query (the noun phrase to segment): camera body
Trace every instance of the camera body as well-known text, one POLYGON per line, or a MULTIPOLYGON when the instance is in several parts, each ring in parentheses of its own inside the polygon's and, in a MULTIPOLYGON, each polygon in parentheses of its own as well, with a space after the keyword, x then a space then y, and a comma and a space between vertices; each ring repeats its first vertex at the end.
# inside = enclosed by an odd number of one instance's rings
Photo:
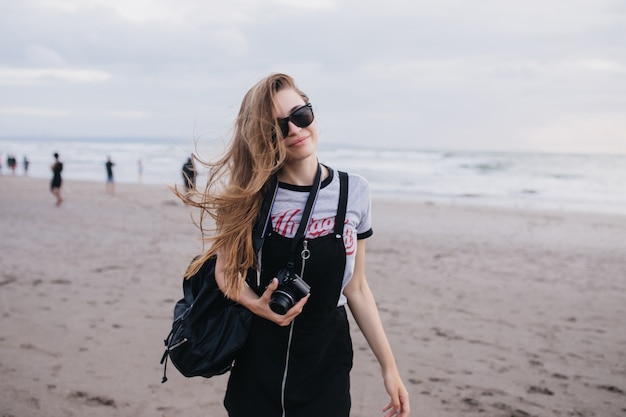
POLYGON ((270 308, 277 314, 283 315, 296 303, 310 292, 310 286, 299 276, 289 269, 287 268, 279 271, 276 275, 279 285, 271 297, 270 304, 270 308))

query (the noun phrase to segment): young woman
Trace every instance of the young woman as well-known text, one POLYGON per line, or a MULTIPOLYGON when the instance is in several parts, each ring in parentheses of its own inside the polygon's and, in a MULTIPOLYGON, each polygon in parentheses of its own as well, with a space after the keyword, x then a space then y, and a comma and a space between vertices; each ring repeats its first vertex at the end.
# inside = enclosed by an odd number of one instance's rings
POLYGON ((240 352, 230 375, 224 403, 230 417, 250 416, 287 417, 323 416, 348 417, 350 412, 350 375, 353 353, 345 307, 346 303, 380 364, 384 383, 390 399, 383 409, 384 416, 408 416, 410 412, 408 393, 401 379, 372 294, 365 277, 365 238, 372 236, 369 185, 357 175, 345 175, 318 163, 316 149, 319 138, 312 107, 307 96, 297 88, 292 78, 283 74, 273 74, 261 80, 244 97, 236 123, 232 143, 223 158, 215 163, 204 163, 210 168, 205 192, 178 194, 186 203, 201 208, 201 222, 208 214, 215 220, 215 228, 209 238, 210 248, 190 267, 187 276, 194 274, 206 259, 217 253, 216 280, 224 294, 255 313, 246 347, 240 352), (293 252, 295 259, 293 269, 310 287, 310 293, 294 299, 293 304, 283 315, 275 312, 269 305, 280 283, 276 278, 293 252), (260 254, 255 254, 250 235, 272 175, 277 175, 278 184, 267 233, 260 254), (302 218, 302 213, 318 171, 321 172, 321 184, 304 239, 292 253, 291 245, 302 218), (248 274, 249 268, 256 268, 259 274, 248 274))

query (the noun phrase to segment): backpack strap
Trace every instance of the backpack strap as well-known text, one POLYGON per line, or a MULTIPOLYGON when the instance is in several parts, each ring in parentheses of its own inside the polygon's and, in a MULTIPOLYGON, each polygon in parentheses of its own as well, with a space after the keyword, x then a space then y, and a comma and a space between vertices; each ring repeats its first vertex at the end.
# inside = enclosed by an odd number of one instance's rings
POLYGON ((275 199, 278 187, 277 186, 278 182, 276 173, 270 177, 267 191, 266 191, 256 223, 252 231, 253 246, 256 254, 258 254, 261 249, 266 232, 267 233, 271 210, 275 199))

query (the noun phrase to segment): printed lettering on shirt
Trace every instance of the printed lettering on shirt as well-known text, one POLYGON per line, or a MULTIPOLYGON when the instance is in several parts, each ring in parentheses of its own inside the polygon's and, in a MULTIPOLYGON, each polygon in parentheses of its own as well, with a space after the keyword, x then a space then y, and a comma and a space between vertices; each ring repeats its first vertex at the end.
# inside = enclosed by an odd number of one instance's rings
POLYGON ((323 219, 317 219, 313 218, 311 222, 307 231, 307 236, 310 238, 315 238, 323 236, 328 234, 335 229, 335 220, 336 216, 327 218, 323 219))
MULTIPOLYGON (((280 213, 272 216, 272 224, 275 231, 281 235, 290 238, 294 237, 301 222, 293 220, 296 218, 301 219, 301 209, 295 209, 280 213)), ((335 216, 321 219, 312 218, 308 227, 306 235, 311 239, 327 235, 334 230, 335 222, 335 216)))
POLYGON ((344 240, 344 244, 346 252, 346 255, 349 256, 355 253, 356 251, 356 247, 355 230, 351 228, 345 228, 344 237, 343 235, 344 240))
POLYGON ((293 220, 295 216, 299 214, 302 210, 298 209, 294 209, 283 213, 279 213, 272 216, 272 224, 275 231, 282 236, 286 237, 291 238, 295 236, 299 222, 297 223, 293 220))
MULTIPOLYGON (((272 221, 273 229, 282 236, 293 239, 301 222, 293 220, 299 215, 302 210, 298 209, 294 209, 283 213, 279 213, 272 216, 272 221)), ((327 235, 334 232, 336 216, 319 219, 313 217, 310 223, 306 234, 307 238, 313 239, 327 235)), ((346 250, 346 255, 352 255, 356 250, 356 234, 352 227, 344 228, 344 243, 346 250)), ((347 218, 344 224, 349 224, 347 218)))

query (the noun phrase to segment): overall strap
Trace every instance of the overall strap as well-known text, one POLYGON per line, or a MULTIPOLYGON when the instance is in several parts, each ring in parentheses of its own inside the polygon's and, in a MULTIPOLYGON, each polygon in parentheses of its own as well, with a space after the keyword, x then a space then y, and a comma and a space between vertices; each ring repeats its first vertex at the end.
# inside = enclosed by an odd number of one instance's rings
POLYGON ((347 209, 348 191, 348 175, 346 172, 338 171, 339 178, 340 182, 340 188, 339 199, 336 218, 335 221, 335 227, 334 232, 336 236, 341 237, 343 236, 343 232, 347 209))

